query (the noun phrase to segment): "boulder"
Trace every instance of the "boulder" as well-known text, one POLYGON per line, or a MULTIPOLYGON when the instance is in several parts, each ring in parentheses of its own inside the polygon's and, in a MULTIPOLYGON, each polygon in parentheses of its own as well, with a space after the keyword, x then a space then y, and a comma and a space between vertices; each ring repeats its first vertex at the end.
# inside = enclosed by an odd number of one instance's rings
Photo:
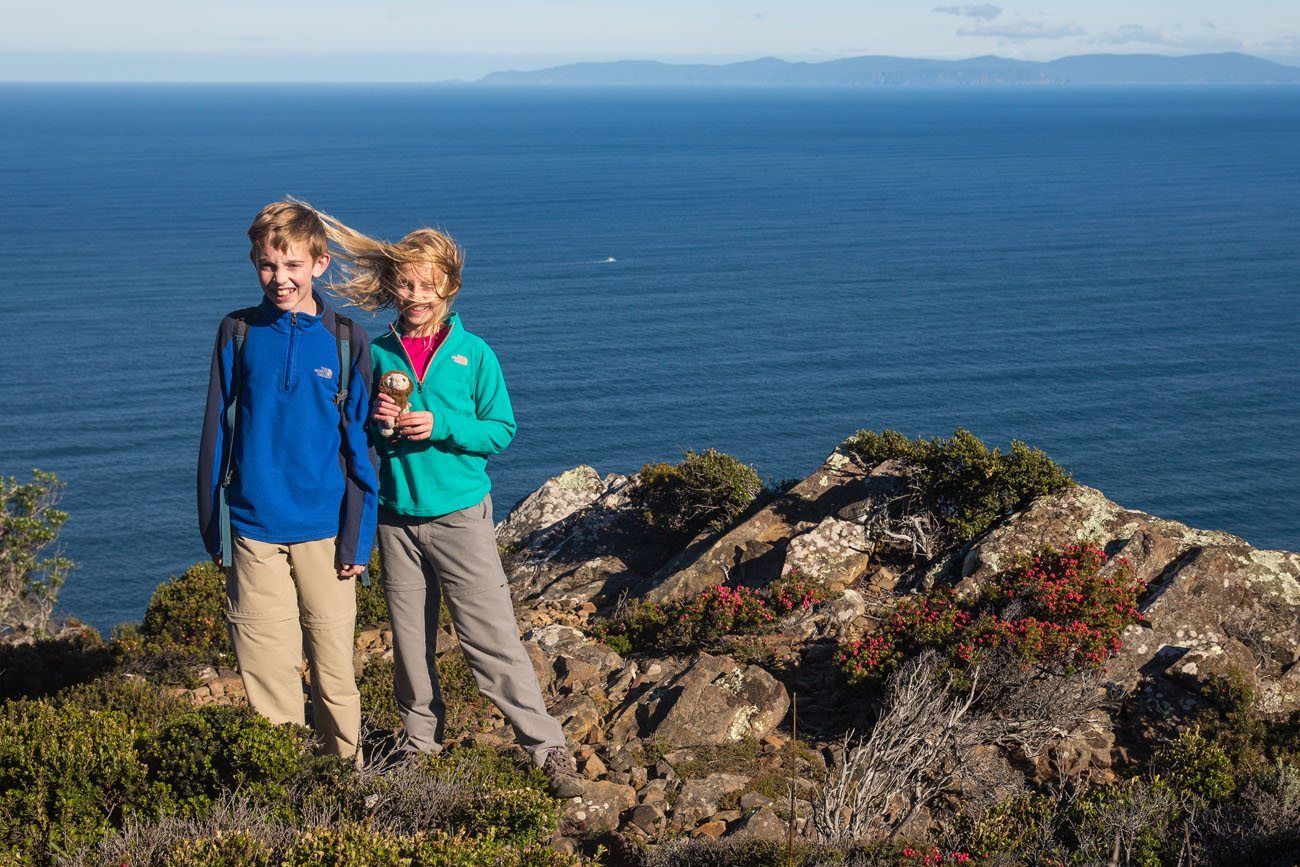
POLYGON ((578 511, 591 505, 608 490, 609 484, 590 466, 580 465, 551 478, 517 504, 496 527, 497 544, 505 548, 521 548, 540 535, 555 528, 578 511))
POLYGON ((676 746, 722 744, 749 738, 760 739, 770 733, 783 719, 789 707, 789 697, 785 687, 770 674, 758 666, 739 664, 729 657, 701 654, 659 683, 647 684, 631 692, 612 718, 609 735, 614 742, 622 744, 633 737, 652 738, 663 744, 676 746))
POLYGON ((673 805, 672 826, 689 831, 702 821, 712 816, 717 812, 724 797, 743 788, 750 779, 742 775, 723 773, 715 773, 701 779, 692 779, 684 782, 673 805))
POLYGON ((518 505, 498 528, 498 540, 512 595, 517 604, 546 600, 579 605, 588 601, 603 609, 611 608, 626 589, 647 579, 667 555, 658 539, 644 531, 644 525, 631 504, 628 492, 636 479, 612 474, 600 480, 597 492, 593 469, 581 467, 550 480, 518 505))
POLYGON ((617 829, 623 812, 637 805, 636 795, 632 787, 608 782, 583 781, 583 794, 574 798, 566 805, 561 827, 563 831, 576 831, 590 835, 611 832, 617 829))
POLYGON ((871 547, 861 527, 879 502, 906 482, 904 465, 890 460, 873 469, 838 448, 807 478, 723 535, 694 543, 660 570, 645 596, 659 602, 683 599, 719 583, 743 583, 760 587, 797 568, 808 577, 824 583, 846 585, 857 579, 868 567, 871 547), (793 559, 788 569, 785 563, 793 550, 793 559))
POLYGON ((1300 708, 1300 553, 1256 550, 1239 538, 1225 532, 1201 530, 1117 505, 1093 488, 1077 485, 1056 494, 1038 498, 1023 512, 1013 516, 968 548, 956 587, 960 595, 976 593, 991 577, 1044 547, 1060 548, 1085 540, 1100 545, 1112 557, 1111 569, 1122 556, 1148 588, 1138 603, 1144 620, 1124 632, 1122 649, 1106 668, 1112 684, 1134 691, 1140 717, 1169 720, 1182 718, 1202 704, 1200 694, 1210 679, 1230 675, 1244 677, 1255 690, 1259 710, 1278 714, 1300 708))
POLYGON ((786 839, 788 834, 787 825, 775 812, 770 806, 761 806, 749 816, 736 823, 728 835, 739 840, 750 839, 755 839, 779 841, 786 839))

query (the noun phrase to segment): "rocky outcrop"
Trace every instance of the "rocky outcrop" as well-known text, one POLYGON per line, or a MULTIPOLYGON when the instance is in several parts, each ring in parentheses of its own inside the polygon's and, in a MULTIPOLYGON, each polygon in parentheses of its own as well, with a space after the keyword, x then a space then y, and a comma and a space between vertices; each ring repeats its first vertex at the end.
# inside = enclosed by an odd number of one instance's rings
POLYGON ((807 478, 722 536, 697 542, 661 569, 645 597, 660 602, 688 597, 714 584, 731 583, 759 586, 795 571, 826 586, 841 589, 853 583, 869 568, 874 544, 865 529, 871 514, 882 508, 885 501, 907 483, 903 466, 893 461, 869 469, 849 454, 837 449, 807 478))
POLYGON ((627 496, 635 480, 612 473, 601 480, 593 469, 583 465, 553 478, 514 508, 497 529, 498 540, 513 599, 525 605, 543 600, 555 603, 593 602, 603 608, 611 607, 625 590, 645 580, 666 556, 658 539, 646 533, 627 496))
POLYGON ((1144 621, 1127 629, 1122 650, 1108 666, 1113 683, 1133 692, 1147 717, 1184 717, 1202 702, 1201 694, 1214 678, 1241 677, 1252 687, 1261 710, 1275 714, 1300 709, 1300 553, 1257 550, 1230 533, 1203 530, 1119 506, 1094 489, 1079 485, 1039 500, 968 548, 956 586, 959 593, 972 593, 1000 571, 1044 547, 1062 548, 1068 544, 1088 541, 1100 545, 1115 561, 1123 557, 1149 589, 1139 601, 1144 621))

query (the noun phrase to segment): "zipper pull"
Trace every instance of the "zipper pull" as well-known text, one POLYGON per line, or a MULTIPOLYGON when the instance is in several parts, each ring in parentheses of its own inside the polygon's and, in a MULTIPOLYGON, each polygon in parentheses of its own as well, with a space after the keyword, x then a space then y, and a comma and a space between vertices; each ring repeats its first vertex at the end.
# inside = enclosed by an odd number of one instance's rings
POLYGON ((296 326, 296 312, 291 312, 291 328, 296 326))

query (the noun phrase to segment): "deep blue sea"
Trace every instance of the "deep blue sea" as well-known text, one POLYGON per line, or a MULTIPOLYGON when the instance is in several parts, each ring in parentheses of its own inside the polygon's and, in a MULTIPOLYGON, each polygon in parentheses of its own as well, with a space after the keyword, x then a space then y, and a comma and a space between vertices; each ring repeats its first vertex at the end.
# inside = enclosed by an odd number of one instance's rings
POLYGON ((1300 89, 702 90, 502 90, 471 87, 0 86, 0 323, 0 474, 23 476, 39 466, 66 481, 64 551, 79 563, 60 607, 102 628, 140 617, 154 585, 203 556, 195 525, 194 466, 213 331, 224 312, 259 300, 244 233, 257 207, 289 192, 367 231, 395 237, 420 224, 446 227, 469 250, 461 318, 498 350, 521 426, 516 442, 492 464, 498 516, 552 474, 580 463, 625 473, 688 448, 720 447, 777 479, 809 473, 841 439, 862 427, 936 436, 962 425, 1000 447, 1017 437, 1040 447, 1122 505, 1241 535, 1258 546, 1300 548, 1300 89))

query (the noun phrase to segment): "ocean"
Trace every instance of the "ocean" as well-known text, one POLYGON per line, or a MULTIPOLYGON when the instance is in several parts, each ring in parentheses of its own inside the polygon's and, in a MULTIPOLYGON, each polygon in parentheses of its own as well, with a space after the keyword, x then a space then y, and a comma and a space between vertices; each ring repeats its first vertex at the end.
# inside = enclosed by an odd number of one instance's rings
POLYGON ((213 332, 223 313, 259 300, 244 231, 261 204, 292 193, 368 232, 396 238, 417 225, 443 226, 468 248, 461 319, 498 351, 521 427, 513 445, 491 463, 498 517, 552 474, 581 463, 620 474, 706 446, 733 453, 773 480, 806 475, 844 438, 862 427, 945 436, 961 425, 1001 448, 1016 438, 1037 446, 1122 505, 1242 536, 1258 547, 1300 548, 1300 88, 558 90, 415 86, 0 86, 0 227, 4 282, 0 294, 0 473, 24 478, 37 466, 66 482, 63 552, 77 562, 59 607, 103 629, 140 618, 155 585, 204 557, 195 524, 194 468, 213 332))

